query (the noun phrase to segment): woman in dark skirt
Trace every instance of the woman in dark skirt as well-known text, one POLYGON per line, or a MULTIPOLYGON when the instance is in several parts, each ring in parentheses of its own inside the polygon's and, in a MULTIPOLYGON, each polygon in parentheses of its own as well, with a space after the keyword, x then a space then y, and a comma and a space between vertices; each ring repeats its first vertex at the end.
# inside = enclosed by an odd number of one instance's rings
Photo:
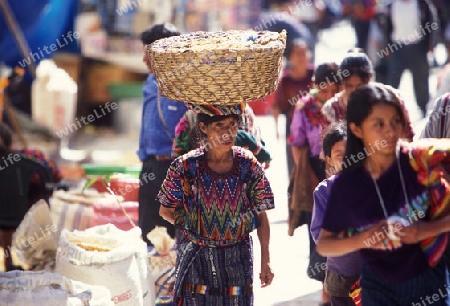
POLYGON ((177 158, 171 165, 158 197, 161 204, 160 215, 180 229, 182 233, 178 245, 178 255, 176 265, 176 277, 174 301, 177 305, 253 305, 253 250, 250 234, 256 227, 261 246, 261 268, 260 279, 263 287, 271 284, 274 275, 270 267, 270 257, 269 248, 270 228, 265 210, 274 208, 274 200, 272 191, 263 169, 251 152, 239 147, 233 146, 239 123, 239 116, 244 108, 243 104, 233 107, 214 107, 216 116, 203 113, 197 115, 198 128, 204 136, 204 144, 199 148, 177 158))

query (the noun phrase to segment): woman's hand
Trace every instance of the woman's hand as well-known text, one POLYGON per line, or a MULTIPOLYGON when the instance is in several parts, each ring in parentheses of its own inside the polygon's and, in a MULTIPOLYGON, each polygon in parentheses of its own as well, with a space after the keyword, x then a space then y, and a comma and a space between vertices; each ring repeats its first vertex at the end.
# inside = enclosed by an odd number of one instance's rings
POLYGON ((274 276, 274 274, 271 268, 270 263, 266 262, 267 263, 261 263, 261 272, 259 276, 259 277, 261 281, 261 288, 267 287, 268 286, 272 283, 274 276))
POLYGON ((383 219, 376 224, 370 227, 364 231, 359 234, 361 241, 361 248, 376 248, 380 247, 383 243, 383 242, 387 237, 388 226, 387 221, 383 219))
POLYGON ((406 227, 402 227, 398 232, 398 235, 402 242, 406 244, 415 244, 425 239, 427 235, 424 235, 424 222, 422 221, 417 221, 406 227))

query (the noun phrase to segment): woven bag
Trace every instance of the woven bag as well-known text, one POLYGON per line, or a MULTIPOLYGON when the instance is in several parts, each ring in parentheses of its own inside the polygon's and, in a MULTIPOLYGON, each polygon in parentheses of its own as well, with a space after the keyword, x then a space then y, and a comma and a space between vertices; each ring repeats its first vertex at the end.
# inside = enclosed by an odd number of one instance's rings
POLYGON ((276 90, 282 66, 282 56, 286 43, 286 32, 279 33, 267 31, 240 30, 232 30, 224 32, 197 32, 161 39, 146 47, 157 82, 162 95, 170 99, 194 104, 227 105, 233 105, 244 102, 250 102, 269 95, 276 90))

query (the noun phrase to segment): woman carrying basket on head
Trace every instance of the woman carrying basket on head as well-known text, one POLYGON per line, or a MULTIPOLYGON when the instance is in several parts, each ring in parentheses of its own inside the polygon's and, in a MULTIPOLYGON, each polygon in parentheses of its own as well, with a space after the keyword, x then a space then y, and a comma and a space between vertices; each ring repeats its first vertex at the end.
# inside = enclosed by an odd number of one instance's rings
POLYGON ((261 269, 260 278, 262 287, 270 285, 274 276, 270 266, 270 255, 269 250, 270 228, 265 210, 274 208, 274 197, 269 183, 261 166, 250 152, 242 148, 233 146, 239 123, 239 116, 244 109, 244 104, 234 106, 207 106, 208 114, 201 111, 197 114, 198 128, 203 137, 203 143, 199 148, 177 158, 171 165, 158 197, 161 204, 160 215, 165 219, 181 229, 182 233, 178 247, 178 256, 176 264, 176 278, 174 300, 177 305, 253 305, 253 248, 250 232, 256 228, 261 245, 261 269))

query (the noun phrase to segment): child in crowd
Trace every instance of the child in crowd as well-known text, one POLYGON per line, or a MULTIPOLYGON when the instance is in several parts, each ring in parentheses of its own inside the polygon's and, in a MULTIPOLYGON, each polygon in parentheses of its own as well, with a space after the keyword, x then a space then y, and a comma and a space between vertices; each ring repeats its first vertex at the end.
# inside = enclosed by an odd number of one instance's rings
MULTIPOLYGON (((331 82, 332 78, 337 72, 338 66, 334 63, 323 63, 318 66, 315 71, 313 80, 316 87, 303 97, 299 99, 296 105, 291 125, 291 134, 288 141, 292 148, 292 156, 294 157, 295 167, 288 190, 293 194, 289 199, 289 225, 288 234, 293 235, 294 230, 300 225, 305 224, 309 227, 311 223, 313 202, 313 192, 318 183, 325 178, 325 169, 323 161, 319 156, 321 151, 320 132, 325 119, 321 111, 323 104, 335 94, 339 91, 339 82, 331 82)), ((324 257, 316 256, 315 247, 315 243, 310 235, 310 266, 326 262, 324 257)), ((323 282, 324 277, 324 273, 320 273, 315 275, 308 272, 309 276, 315 279, 323 282)), ((324 294, 323 299, 324 305, 327 305, 328 297, 324 294)))
POLYGON ((330 123, 340 120, 346 120, 346 112, 348 97, 355 89, 370 82, 374 74, 373 66, 369 58, 362 50, 356 49, 351 49, 343 59, 340 65, 338 74, 334 77, 337 78, 342 82, 342 91, 341 91, 325 103, 324 107, 322 108, 322 112, 330 123))
MULTIPOLYGON (((292 153, 296 167, 291 179, 293 186, 293 194, 291 198, 293 205, 290 205, 289 218, 289 235, 293 235, 295 229, 305 223, 309 226, 311 221, 313 200, 313 192, 318 183, 325 178, 325 168, 322 160, 319 156, 322 150, 320 139, 321 127, 326 119, 321 112, 321 108, 326 101, 339 91, 339 83, 329 82, 330 78, 337 72, 338 66, 334 63, 323 63, 316 68, 313 80, 314 80, 315 88, 298 100, 295 106, 288 142, 291 147, 292 153), (305 191, 305 180, 312 187, 305 191)), ((310 248, 311 252, 316 248, 311 238, 310 241, 310 248)))
MULTIPOLYGON (((308 45, 306 41, 302 39, 294 39, 291 45, 287 46, 289 50, 287 56, 289 61, 286 69, 283 74, 275 94, 275 101, 273 107, 273 115, 275 120, 275 124, 277 139, 279 135, 278 130, 278 118, 281 113, 286 116, 285 134, 287 138, 290 133, 290 129, 296 102, 302 97, 308 94, 312 86, 313 86, 312 77, 314 73, 314 68, 311 62, 311 53, 308 45)), ((288 174, 294 169, 294 160, 291 152, 291 148, 286 143, 288 174)))
MULTIPOLYGON (((361 260, 358 252, 353 252, 342 256, 332 257, 327 257, 327 267, 324 285, 326 292, 330 297, 332 306, 354 306, 355 304, 349 296, 351 286, 359 279, 361 260)), ((329 174, 339 173, 342 169, 345 154, 345 150, 347 135, 345 122, 339 121, 330 125, 323 133, 322 145, 326 161, 330 165, 329 174)), ((311 224, 311 233, 316 244, 319 236, 323 218, 326 211, 329 196, 334 177, 333 176, 322 181, 317 187, 314 192, 314 202, 312 219, 311 224)))
MULTIPOLYGON (((327 119, 324 128, 330 123, 340 120, 346 120, 348 99, 349 95, 357 88, 364 85, 369 84, 372 80, 374 72, 372 63, 367 55, 360 49, 350 49, 349 51, 342 61, 337 74, 332 78, 337 78, 341 80, 342 84, 342 91, 338 93, 323 105, 322 112, 327 119)), ((406 122, 406 127, 404 137, 405 139, 412 140, 414 135, 408 112, 404 104, 404 102, 397 90, 390 86, 388 86, 389 90, 393 92, 401 102, 402 110, 404 114, 406 122)))
POLYGON ((433 267, 429 264, 427 255, 419 241, 450 231, 450 215, 437 220, 430 220, 429 214, 430 202, 430 194, 427 188, 419 182, 417 174, 410 164, 409 156, 399 149, 398 142, 402 136, 406 125, 404 113, 400 102, 394 93, 381 84, 371 84, 359 87, 349 97, 347 112, 347 141, 345 155, 355 157, 333 181, 317 247, 318 251, 324 256, 339 256, 360 250, 362 262, 361 272, 362 306, 395 305, 422 305, 425 300, 439 293, 440 288, 443 293, 438 300, 433 299, 433 306, 450 305, 449 298, 445 291, 449 284, 447 269, 443 258, 433 267))

